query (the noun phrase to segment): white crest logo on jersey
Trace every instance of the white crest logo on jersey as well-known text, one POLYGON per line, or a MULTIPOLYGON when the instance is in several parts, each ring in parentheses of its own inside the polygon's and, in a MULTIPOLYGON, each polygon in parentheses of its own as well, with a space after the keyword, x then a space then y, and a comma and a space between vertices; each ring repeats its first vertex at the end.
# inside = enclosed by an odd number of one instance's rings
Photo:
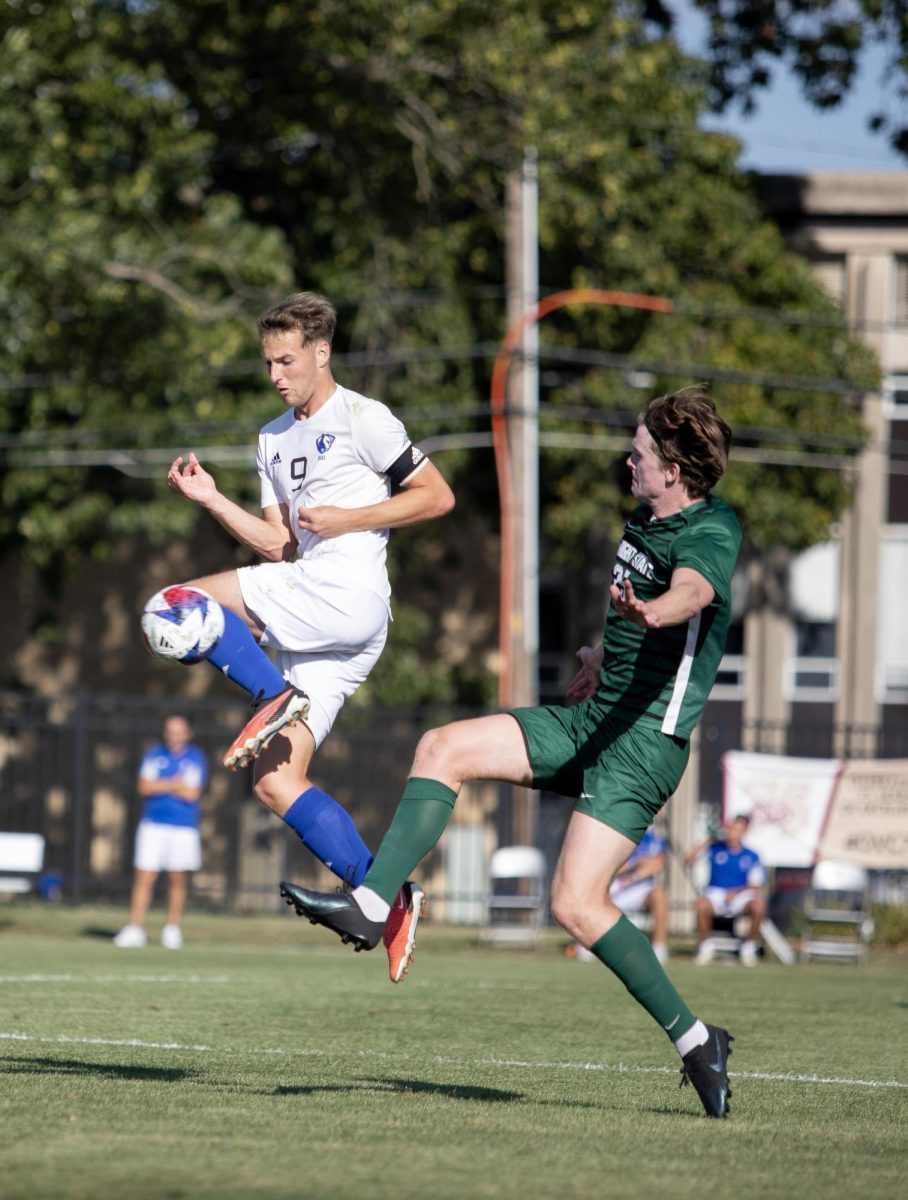
POLYGON ((331 447, 335 440, 335 435, 328 433, 320 435, 316 440, 316 446, 320 455, 325 455, 331 447))

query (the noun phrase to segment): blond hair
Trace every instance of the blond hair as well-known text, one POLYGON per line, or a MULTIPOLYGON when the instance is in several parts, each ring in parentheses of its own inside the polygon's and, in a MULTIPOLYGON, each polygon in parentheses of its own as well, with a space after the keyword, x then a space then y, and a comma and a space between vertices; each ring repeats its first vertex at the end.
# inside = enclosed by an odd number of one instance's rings
POLYGON ((257 325, 260 339, 269 334, 298 331, 304 346, 316 341, 327 341, 331 346, 336 326, 336 311, 331 303, 323 297, 311 292, 297 292, 289 296, 263 314, 258 320, 257 325))

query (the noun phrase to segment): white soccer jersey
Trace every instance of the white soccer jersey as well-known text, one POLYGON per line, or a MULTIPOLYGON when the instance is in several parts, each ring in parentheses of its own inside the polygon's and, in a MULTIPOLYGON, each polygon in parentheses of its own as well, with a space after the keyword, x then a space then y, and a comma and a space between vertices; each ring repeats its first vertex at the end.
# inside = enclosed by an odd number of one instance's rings
POLYGON ((311 417, 298 421, 292 408, 262 428, 258 442, 257 467, 260 479, 262 509, 277 504, 287 504, 302 561, 317 559, 330 567, 332 578, 338 580, 346 578, 379 594, 387 602, 391 594, 386 567, 387 529, 352 533, 328 539, 301 530, 295 518, 297 509, 324 506, 359 508, 382 502, 390 496, 392 480, 404 484, 427 462, 419 450, 412 446, 402 423, 382 404, 338 385, 330 399, 311 417))

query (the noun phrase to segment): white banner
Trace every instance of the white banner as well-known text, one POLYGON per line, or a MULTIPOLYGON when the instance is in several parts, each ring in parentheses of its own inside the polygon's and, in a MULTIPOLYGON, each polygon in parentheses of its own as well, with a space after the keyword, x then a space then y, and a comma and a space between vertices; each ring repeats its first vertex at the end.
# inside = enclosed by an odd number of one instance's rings
POLYGON ((908 760, 848 761, 841 774, 828 820, 822 834, 819 852, 821 857, 853 862, 871 868, 908 868, 908 760))
POLYGON ((813 867, 821 835, 826 822, 837 780, 843 765, 840 760, 790 757, 734 751, 723 754, 723 820, 739 814, 748 814, 751 822, 746 834, 746 844, 756 850, 767 867, 813 867))

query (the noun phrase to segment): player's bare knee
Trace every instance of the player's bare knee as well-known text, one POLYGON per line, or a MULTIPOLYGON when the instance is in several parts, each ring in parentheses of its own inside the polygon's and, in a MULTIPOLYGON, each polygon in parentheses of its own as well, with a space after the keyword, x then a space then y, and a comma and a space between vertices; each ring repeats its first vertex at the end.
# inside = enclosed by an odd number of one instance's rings
POLYGON ((553 884, 551 896, 551 909, 553 918, 573 937, 580 938, 582 919, 585 909, 576 893, 558 884, 553 884))
POLYGON ((268 772, 256 777, 253 786, 253 791, 256 799, 271 811, 281 815, 281 803, 282 791, 278 786, 273 772, 268 772))
POLYGON ((448 776, 455 763, 456 755, 454 751, 453 741, 446 726, 427 731, 420 739, 414 759, 413 775, 435 778, 448 776))

